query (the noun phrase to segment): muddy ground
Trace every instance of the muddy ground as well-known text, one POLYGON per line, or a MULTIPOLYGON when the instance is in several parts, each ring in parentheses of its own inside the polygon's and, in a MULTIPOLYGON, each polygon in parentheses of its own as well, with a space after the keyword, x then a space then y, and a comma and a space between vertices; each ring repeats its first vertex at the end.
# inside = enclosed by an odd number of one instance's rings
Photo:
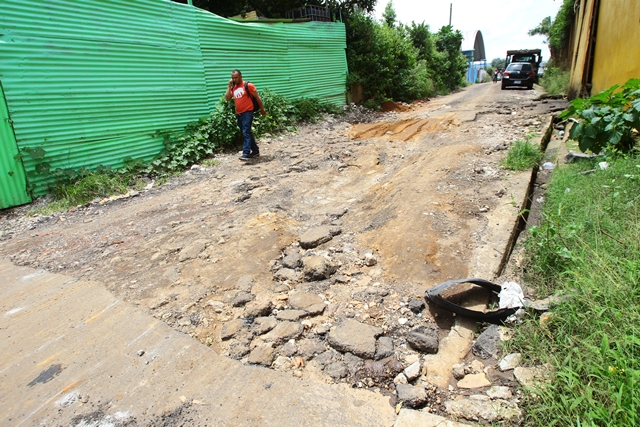
MULTIPOLYGON (((536 100, 540 93, 523 90, 501 91, 499 85, 481 84, 395 112, 376 114, 373 122, 353 124, 338 116, 300 127, 296 133, 260 139, 261 157, 242 164, 235 153, 218 155, 214 166, 195 165, 187 173, 165 184, 121 198, 98 201, 62 214, 45 217, 25 215, 32 207, 13 208, 0 213, 0 254, 15 263, 103 283, 112 293, 229 357, 290 372, 295 376, 326 382, 343 382, 393 395, 393 379, 417 354, 406 342, 406 332, 420 326, 436 327, 443 338, 454 323, 449 314, 419 305, 425 290, 441 282, 478 274, 473 258, 478 257, 488 225, 488 214, 502 206, 511 205, 517 213, 520 201, 509 190, 510 173, 498 165, 510 143, 531 133, 542 133, 552 112, 562 109, 553 101, 536 100), (386 353, 359 356, 327 342, 328 330, 348 318, 379 328, 393 343, 386 353), (300 246, 300 240, 310 229, 324 235, 324 243, 300 246)), ((429 403, 434 412, 443 412, 442 400, 435 391, 429 403)), ((492 253, 479 256, 498 258, 502 254, 492 253)), ((453 393, 452 387, 442 388, 442 393, 453 393)), ((351 115, 352 123, 363 118, 351 115)))

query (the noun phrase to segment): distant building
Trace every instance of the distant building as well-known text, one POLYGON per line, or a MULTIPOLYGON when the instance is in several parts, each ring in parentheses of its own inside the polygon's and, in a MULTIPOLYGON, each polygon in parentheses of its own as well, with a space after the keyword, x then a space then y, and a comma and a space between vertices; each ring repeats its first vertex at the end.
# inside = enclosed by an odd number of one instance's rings
POLYGON ((485 70, 487 66, 485 48, 483 38, 481 31, 478 30, 474 31, 463 32, 464 39, 463 39, 461 47, 462 53, 466 56, 468 63, 466 80, 471 83, 481 82, 486 72, 485 70))

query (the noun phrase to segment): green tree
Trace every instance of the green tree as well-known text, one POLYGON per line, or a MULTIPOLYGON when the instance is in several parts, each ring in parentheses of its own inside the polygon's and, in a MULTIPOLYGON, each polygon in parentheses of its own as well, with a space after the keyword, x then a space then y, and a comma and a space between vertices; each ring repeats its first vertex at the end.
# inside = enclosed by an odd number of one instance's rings
POLYGON ((552 21, 550 16, 544 18, 538 26, 533 29, 529 30, 528 35, 532 36, 537 35, 542 35, 547 37, 547 39, 550 35, 551 31, 552 21))
POLYGON ((547 37, 547 41, 551 54, 551 58, 555 64, 565 68, 568 66, 571 30, 575 17, 575 12, 574 10, 575 0, 564 0, 554 20, 549 17, 544 18, 538 26, 528 32, 529 35, 542 35, 547 37))
POLYGON ((395 27, 397 16, 397 15, 393 7, 393 3, 392 0, 390 0, 387 4, 385 8, 385 10, 382 16, 382 17, 386 24, 390 27, 395 27))
POLYGON ((506 59, 504 58, 495 58, 491 61, 491 65, 494 69, 501 68, 505 68, 506 63, 506 59))
POLYGON ((452 26, 443 26, 435 35, 435 45, 437 52, 434 65, 437 73, 436 80, 440 90, 451 91, 465 84, 465 77, 467 66, 467 60, 460 50, 463 37, 462 33, 458 30, 453 30, 452 26))
POLYGON ((412 22, 411 26, 407 28, 409 36, 414 46, 418 51, 418 59, 427 61, 427 63, 432 62, 434 58, 435 46, 433 38, 428 25, 423 22, 419 24, 412 22))

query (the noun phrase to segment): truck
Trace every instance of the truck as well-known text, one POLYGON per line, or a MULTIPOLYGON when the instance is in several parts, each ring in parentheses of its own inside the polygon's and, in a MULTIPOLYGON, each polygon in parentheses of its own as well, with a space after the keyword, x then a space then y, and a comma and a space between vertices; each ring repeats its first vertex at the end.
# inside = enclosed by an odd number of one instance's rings
POLYGON ((506 58, 505 69, 511 62, 527 62, 531 64, 535 72, 536 82, 537 82, 539 73, 540 65, 542 61, 541 49, 523 49, 519 50, 508 50, 506 58))

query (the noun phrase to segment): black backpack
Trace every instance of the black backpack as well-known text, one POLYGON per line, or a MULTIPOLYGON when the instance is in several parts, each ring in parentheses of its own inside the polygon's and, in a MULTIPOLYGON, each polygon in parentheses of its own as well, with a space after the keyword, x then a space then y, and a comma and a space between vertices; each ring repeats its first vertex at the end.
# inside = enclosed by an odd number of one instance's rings
POLYGON ((248 83, 250 83, 249 81, 245 81, 244 84, 245 91, 248 95, 252 101, 253 105, 253 111, 254 113, 260 111, 260 107, 258 102, 251 94, 248 88, 248 83))

